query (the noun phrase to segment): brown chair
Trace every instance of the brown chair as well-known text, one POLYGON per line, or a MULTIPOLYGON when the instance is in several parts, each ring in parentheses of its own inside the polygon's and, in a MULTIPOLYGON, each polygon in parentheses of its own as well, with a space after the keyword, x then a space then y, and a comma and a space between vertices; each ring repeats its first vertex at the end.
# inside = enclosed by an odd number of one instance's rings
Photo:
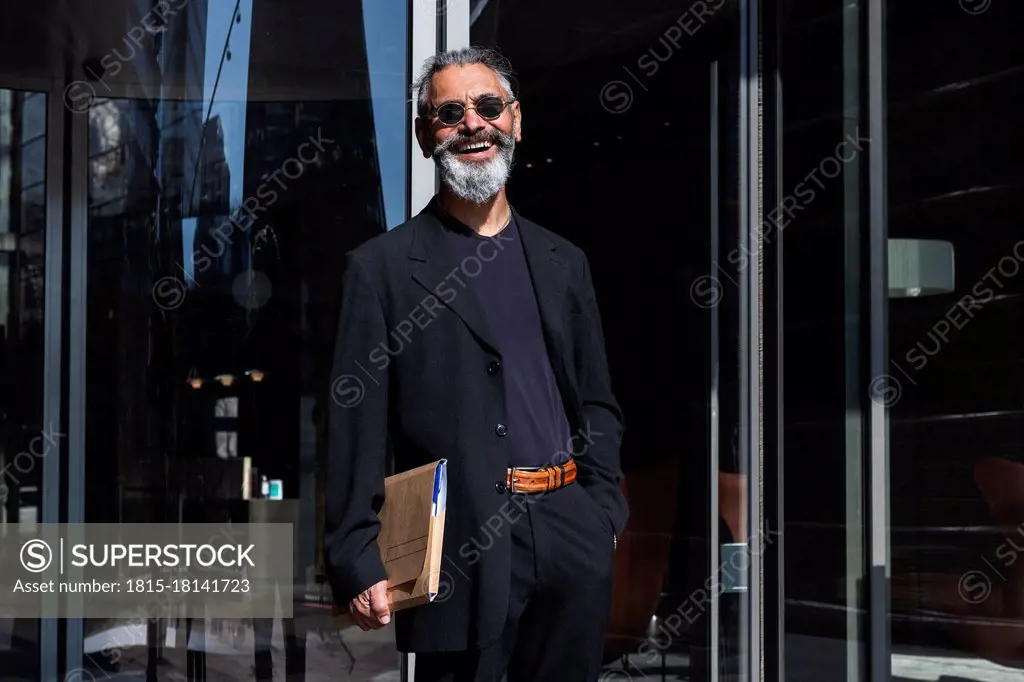
POLYGON ((744 543, 748 541, 747 500, 747 475, 739 473, 718 472, 719 490, 719 514, 729 529, 734 543, 744 543))
MULTIPOLYGON (((990 565, 997 557, 997 546, 987 556, 978 556, 977 567, 961 575, 932 574, 921 576, 920 587, 926 608, 933 608, 961 618, 944 626, 947 633, 967 652, 998 663, 1018 667, 1024 664, 1024 605, 1021 598, 1024 593, 1024 556, 1007 566, 990 565), (988 586, 989 592, 965 592, 965 586, 978 590, 980 585, 988 586), (963 581, 973 575, 973 585, 968 585, 963 581)), ((974 481, 994 519, 1017 547, 1024 547, 1024 536, 1017 533, 1024 519, 1024 465, 1000 458, 985 457, 979 460, 974 466, 974 481)))
MULTIPOLYGON (((1001 458, 983 458, 976 463, 974 473, 976 483, 995 520, 1002 528, 1007 540, 1000 553, 993 547, 993 556, 987 558, 996 565, 992 572, 998 570, 1005 578, 1001 589, 1002 594, 1000 616, 1024 624, 1024 557, 1018 556, 1019 549, 1024 547, 1024 465, 1001 458), (1008 565, 998 565, 1002 561, 1008 561, 1008 565)), ((1000 582, 1003 578, 994 574, 994 582, 1000 582)))

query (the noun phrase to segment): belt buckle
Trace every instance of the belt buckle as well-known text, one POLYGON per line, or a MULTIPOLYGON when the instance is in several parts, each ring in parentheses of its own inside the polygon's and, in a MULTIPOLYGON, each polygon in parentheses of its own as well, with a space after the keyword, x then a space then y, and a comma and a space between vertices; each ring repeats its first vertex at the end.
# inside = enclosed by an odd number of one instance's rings
POLYGON ((515 489, 515 476, 517 471, 538 471, 543 469, 546 467, 532 466, 524 466, 516 467, 510 467, 511 472, 510 481, 510 492, 515 493, 520 492, 515 489))

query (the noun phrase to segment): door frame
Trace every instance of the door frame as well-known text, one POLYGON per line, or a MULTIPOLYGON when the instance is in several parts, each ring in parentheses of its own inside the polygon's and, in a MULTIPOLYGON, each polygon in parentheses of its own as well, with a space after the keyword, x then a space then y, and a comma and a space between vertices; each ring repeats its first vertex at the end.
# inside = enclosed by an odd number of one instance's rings
MULTIPOLYGON (((46 210, 44 238, 44 258, 43 391, 42 424, 55 426, 58 436, 67 433, 62 418, 62 310, 64 250, 63 151, 66 115, 63 103, 63 86, 61 80, 0 74, 0 89, 40 93, 46 95, 46 106, 44 190, 46 210)), ((43 458, 40 503, 40 523, 59 523, 61 519, 61 471, 66 452, 67 439, 57 438, 43 458)), ((56 679, 58 670, 59 632, 59 618, 39 619, 39 670, 41 679, 56 679)))

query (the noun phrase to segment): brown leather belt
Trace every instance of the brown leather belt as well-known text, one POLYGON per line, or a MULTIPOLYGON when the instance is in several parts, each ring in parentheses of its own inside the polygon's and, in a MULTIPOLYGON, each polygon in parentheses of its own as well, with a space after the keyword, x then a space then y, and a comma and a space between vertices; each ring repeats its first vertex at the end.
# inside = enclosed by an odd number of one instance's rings
POLYGON ((547 467, 511 467, 507 469, 506 486, 510 493, 540 493, 556 490, 572 483, 576 477, 576 463, 571 457, 566 463, 547 467))

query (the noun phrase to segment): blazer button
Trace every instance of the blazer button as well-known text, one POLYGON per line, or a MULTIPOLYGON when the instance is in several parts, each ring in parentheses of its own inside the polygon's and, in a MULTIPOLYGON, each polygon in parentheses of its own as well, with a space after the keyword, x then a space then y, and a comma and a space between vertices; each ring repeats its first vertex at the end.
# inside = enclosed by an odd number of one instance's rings
POLYGON ((508 429, 506 425, 498 423, 495 428, 495 432, 499 437, 503 437, 507 435, 508 429))
POLYGON ((497 481, 494 486, 497 493, 501 494, 506 492, 506 483, 503 481, 497 481))
POLYGON ((497 374, 501 367, 501 363, 498 361, 491 361, 487 367, 487 373, 491 375, 497 374))

